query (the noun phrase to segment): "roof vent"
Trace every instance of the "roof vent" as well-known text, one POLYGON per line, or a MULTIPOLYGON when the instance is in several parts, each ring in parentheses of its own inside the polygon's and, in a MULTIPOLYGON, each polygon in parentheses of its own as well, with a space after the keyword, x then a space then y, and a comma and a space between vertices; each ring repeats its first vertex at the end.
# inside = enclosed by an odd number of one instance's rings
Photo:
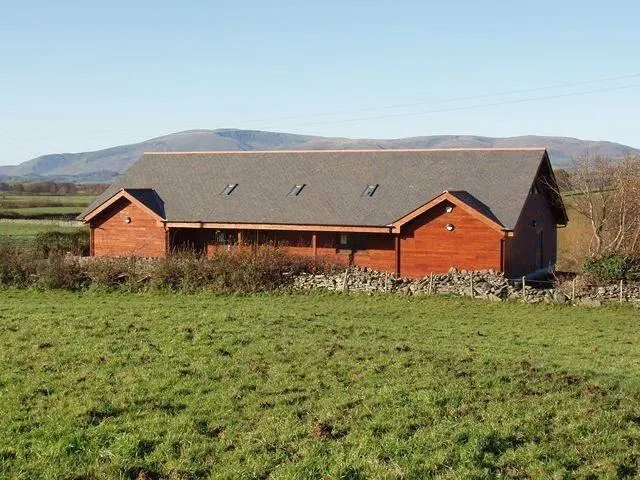
POLYGON ((223 190, 221 193, 221 195, 229 196, 234 190, 237 186, 237 184, 228 184, 223 190))
POLYGON ((288 196, 298 196, 306 184, 298 184, 294 186, 287 195, 288 196))
POLYGON ((362 194, 361 196, 365 196, 372 197, 378 187, 378 184, 369 184, 365 189, 362 194))

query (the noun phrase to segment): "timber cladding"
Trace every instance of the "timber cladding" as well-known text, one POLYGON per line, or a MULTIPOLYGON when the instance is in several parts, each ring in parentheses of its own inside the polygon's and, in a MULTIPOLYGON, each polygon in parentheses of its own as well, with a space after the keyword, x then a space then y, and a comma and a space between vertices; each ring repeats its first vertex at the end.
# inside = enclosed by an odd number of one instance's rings
POLYGON ((519 277, 537 269, 546 267, 556 262, 557 233, 554 214, 550 206, 550 200, 545 192, 531 193, 525 203, 520 219, 514 231, 514 236, 506 240, 506 274, 511 277, 519 277))
POLYGON ((93 240, 93 256, 100 256, 115 257, 122 256, 161 257, 166 256, 166 238, 164 225, 127 199, 122 198, 108 208, 92 223, 93 240))
POLYGON ((461 269, 478 270, 488 269, 501 270, 501 241, 504 235, 468 213, 461 208, 448 202, 443 202, 403 227, 400 244, 400 272, 403 277, 422 277, 430 273, 443 273, 453 266, 461 269), (447 230, 447 225, 451 226, 453 230, 447 230), (447 212, 447 207, 451 207, 451 212, 447 212))

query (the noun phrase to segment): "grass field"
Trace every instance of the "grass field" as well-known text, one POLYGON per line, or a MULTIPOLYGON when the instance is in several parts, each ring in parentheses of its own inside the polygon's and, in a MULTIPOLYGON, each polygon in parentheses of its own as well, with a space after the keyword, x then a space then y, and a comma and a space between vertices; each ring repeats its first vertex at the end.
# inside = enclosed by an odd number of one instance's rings
POLYGON ((0 194, 0 201, 22 202, 27 203, 35 201, 44 202, 50 202, 73 203, 79 203, 88 204, 95 199, 95 196, 89 195, 31 195, 15 194, 7 192, 0 194))
POLYGON ((95 197, 84 195, 18 195, 2 194, 0 197, 0 218, 12 215, 19 215, 24 218, 31 218, 36 219, 54 215, 65 216, 72 216, 80 214, 84 209, 95 197))
POLYGON ((84 210, 84 206, 40 206, 36 207, 24 207, 14 208, 3 210, 6 212, 10 212, 17 213, 23 216, 28 217, 37 218, 44 215, 77 215, 84 210))
POLYGON ((487 303, 462 299, 388 296, 300 295, 215 296, 205 295, 71 293, 4 290, 0 294, 0 471, 3 478, 338 478, 349 479, 376 478, 634 478, 640 471, 640 319, 637 308, 612 307, 593 310, 570 307, 487 303))
POLYGON ((37 234, 43 232, 56 231, 69 232, 83 227, 69 226, 65 225, 66 222, 29 220, 11 221, 6 221, 0 220, 0 237, 10 237, 13 242, 18 243, 25 243, 34 239, 37 234))

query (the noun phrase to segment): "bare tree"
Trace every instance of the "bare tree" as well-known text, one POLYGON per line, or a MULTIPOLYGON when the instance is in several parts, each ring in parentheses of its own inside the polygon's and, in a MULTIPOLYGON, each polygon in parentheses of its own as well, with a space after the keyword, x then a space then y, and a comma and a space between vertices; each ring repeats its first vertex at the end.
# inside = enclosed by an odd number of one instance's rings
POLYGON ((604 157, 584 157, 576 161, 569 176, 563 180, 569 185, 560 185, 560 190, 571 191, 565 202, 570 211, 584 218, 589 226, 588 238, 575 240, 584 242, 584 249, 589 256, 595 256, 607 251, 616 251, 626 253, 638 253, 640 249, 640 157, 626 157, 616 162, 604 157))

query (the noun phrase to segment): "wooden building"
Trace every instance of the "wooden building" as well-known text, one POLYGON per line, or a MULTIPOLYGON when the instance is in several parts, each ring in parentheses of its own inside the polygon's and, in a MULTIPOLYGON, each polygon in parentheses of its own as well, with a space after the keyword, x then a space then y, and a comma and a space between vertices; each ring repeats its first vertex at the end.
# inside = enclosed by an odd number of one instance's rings
POLYGON ((494 269, 515 277, 548 267, 556 262, 556 228, 568 222, 546 149, 515 148, 511 149, 475 149, 218 152, 145 153, 106 192, 93 202, 79 218, 91 226, 91 254, 95 256, 124 256, 163 257, 174 249, 189 247, 204 252, 250 244, 274 243, 299 254, 330 257, 341 263, 359 265, 414 278, 450 269, 494 269))

